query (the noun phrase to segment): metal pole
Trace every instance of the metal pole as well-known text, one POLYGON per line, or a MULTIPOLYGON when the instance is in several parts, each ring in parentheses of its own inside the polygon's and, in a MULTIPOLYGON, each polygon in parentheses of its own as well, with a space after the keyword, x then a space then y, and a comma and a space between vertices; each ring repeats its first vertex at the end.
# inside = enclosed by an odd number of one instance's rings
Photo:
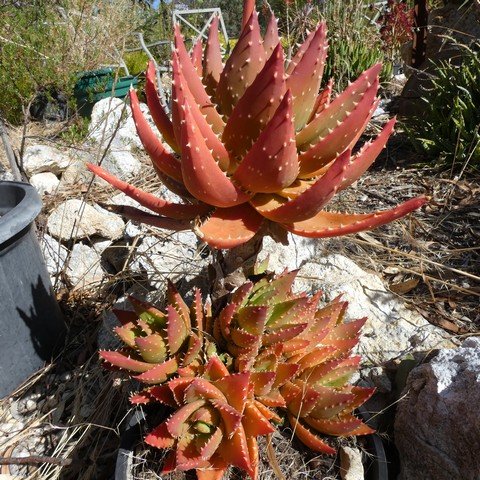
POLYGON ((145 52, 149 58, 154 64, 156 72, 157 88, 162 106, 167 114, 169 114, 170 110, 167 102, 161 79, 160 71, 157 63, 155 59, 147 47, 144 40, 143 35, 140 31, 137 35, 141 44, 142 48, 145 52))

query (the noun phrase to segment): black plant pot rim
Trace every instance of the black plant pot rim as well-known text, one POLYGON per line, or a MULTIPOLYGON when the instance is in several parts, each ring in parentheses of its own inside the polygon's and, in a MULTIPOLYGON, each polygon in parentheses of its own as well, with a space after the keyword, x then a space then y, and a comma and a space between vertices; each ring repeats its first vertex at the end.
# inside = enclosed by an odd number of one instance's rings
POLYGON ((18 234, 32 223, 41 211, 42 206, 40 198, 35 188, 29 184, 20 182, 0 181, 0 198, 4 197, 6 190, 14 190, 15 203, 11 205, 11 209, 4 214, 0 216, 0 246, 18 234))
MULTIPOLYGON (((134 454, 133 450, 137 441, 142 434, 143 427, 146 421, 146 415, 144 411, 140 409, 135 409, 128 418, 126 429, 122 435, 119 450, 117 456, 114 480, 133 480, 131 473, 133 464, 134 454)), ((365 473, 365 480, 388 480, 388 465, 383 442, 380 436, 374 433, 366 437, 367 443, 366 449, 369 456, 365 473)), ((370 419, 370 415, 365 407, 361 406, 358 410, 358 413, 367 424, 370 419)))

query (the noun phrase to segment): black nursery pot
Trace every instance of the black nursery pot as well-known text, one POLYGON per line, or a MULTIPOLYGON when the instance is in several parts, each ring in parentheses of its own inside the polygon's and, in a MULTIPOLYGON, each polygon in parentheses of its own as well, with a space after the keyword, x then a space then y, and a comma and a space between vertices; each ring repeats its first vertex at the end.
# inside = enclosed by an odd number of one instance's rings
POLYGON ((50 280, 33 226, 34 221, 41 209, 41 200, 35 189, 30 184, 0 181, 0 398, 9 394, 27 378, 51 359, 55 352, 63 343, 66 330, 62 315, 54 296, 50 280))
MULTIPOLYGON (((126 428, 122 436, 119 450, 117 456, 114 480, 133 480, 134 478, 132 471, 134 458, 134 449, 143 433, 147 422, 147 418, 142 410, 137 409, 129 416, 126 428)), ((365 443, 364 447, 368 455, 364 463, 365 475, 364 480, 388 480, 388 465, 382 439, 376 433, 365 437, 365 443)), ((358 413, 366 423, 369 423, 370 415, 365 407, 360 407, 358 413)))

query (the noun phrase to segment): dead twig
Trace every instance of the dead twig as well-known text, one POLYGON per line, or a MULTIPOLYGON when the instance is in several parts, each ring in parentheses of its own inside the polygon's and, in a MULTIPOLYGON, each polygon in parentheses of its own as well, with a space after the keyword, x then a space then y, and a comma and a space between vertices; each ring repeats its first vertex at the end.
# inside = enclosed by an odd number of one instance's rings
POLYGON ((62 466, 67 466, 72 463, 72 459, 68 458, 61 458, 45 456, 29 456, 27 457, 0 457, 0 465, 28 465, 47 464, 52 464, 62 466))

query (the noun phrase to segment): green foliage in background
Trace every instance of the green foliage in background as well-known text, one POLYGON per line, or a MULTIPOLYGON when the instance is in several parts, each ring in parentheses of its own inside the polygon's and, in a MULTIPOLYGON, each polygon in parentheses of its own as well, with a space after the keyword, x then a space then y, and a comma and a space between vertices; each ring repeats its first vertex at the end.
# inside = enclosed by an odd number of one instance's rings
POLYGON ((148 61, 148 57, 146 53, 142 49, 142 51, 129 52, 124 54, 123 58, 128 69, 130 75, 136 76, 143 73, 145 71, 148 61))
POLYGON ((133 0, 118 0, 114 2, 93 0, 29 0, 20 2, 9 2, 0 6, 0 105, 0 116, 14 124, 22 121, 23 111, 37 93, 60 91, 69 96, 73 89, 78 72, 97 69, 105 65, 119 64, 119 52, 132 38, 133 32, 142 26, 149 12, 148 8, 139 4, 133 0))
POLYGON ((419 116, 404 122, 404 126, 415 145, 421 149, 440 166, 448 166, 455 170, 465 169, 478 170, 480 166, 480 43, 471 47, 459 46, 463 51, 463 60, 460 65, 444 62, 438 66, 430 88, 422 100, 425 104, 425 111, 419 116))

